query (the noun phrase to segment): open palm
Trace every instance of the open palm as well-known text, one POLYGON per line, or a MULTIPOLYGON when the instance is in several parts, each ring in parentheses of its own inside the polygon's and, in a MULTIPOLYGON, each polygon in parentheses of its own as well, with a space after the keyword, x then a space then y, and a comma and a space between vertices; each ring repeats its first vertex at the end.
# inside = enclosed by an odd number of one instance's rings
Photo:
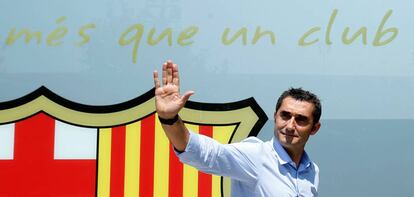
POLYGON ((155 97, 156 106, 156 110, 158 114, 161 118, 170 119, 177 115, 179 111, 183 108, 186 102, 189 98, 194 92, 190 91, 186 92, 184 95, 180 95, 178 66, 170 60, 163 64, 162 73, 162 87, 158 78, 158 72, 154 71, 155 97))

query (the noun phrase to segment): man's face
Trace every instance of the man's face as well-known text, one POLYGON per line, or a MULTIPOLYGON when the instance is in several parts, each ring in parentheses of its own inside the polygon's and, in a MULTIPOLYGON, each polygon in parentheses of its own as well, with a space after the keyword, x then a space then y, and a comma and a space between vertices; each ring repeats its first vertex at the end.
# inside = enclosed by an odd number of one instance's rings
POLYGON ((283 101, 279 109, 274 113, 275 125, 275 135, 279 140, 281 144, 284 148, 293 150, 298 149, 303 149, 310 135, 314 135, 318 131, 320 127, 320 123, 314 123, 313 116, 312 114, 314 110, 314 104, 306 101, 298 101, 291 97, 286 97, 283 101))

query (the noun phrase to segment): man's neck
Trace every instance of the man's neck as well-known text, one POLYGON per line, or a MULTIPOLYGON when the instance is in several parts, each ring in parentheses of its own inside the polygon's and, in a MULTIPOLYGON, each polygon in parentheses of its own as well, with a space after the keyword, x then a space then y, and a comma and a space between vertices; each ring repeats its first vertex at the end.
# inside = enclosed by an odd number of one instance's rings
POLYGON ((301 160, 302 156, 304 152, 304 148, 299 149, 285 148, 284 146, 284 148, 292 160, 296 165, 296 167, 298 167, 301 160))

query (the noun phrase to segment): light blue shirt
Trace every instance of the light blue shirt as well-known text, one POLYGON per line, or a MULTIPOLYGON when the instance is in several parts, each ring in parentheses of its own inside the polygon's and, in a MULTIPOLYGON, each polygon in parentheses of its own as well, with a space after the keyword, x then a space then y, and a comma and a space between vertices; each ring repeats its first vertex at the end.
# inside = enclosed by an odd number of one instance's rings
POLYGON ((254 137, 250 137, 239 143, 227 144, 221 144, 214 140, 208 137, 190 132, 190 139, 184 152, 177 155, 182 162, 195 167, 199 170, 207 173, 231 177, 231 197, 238 197, 307 197, 318 196, 319 173, 319 169, 316 164, 311 161, 305 151, 298 168, 284 149, 276 139, 264 142, 259 139, 254 137))

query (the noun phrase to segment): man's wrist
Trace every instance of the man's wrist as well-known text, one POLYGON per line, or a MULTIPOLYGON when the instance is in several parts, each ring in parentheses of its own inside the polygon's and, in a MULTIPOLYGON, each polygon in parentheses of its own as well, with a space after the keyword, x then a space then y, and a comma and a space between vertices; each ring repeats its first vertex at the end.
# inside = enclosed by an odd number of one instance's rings
POLYGON ((169 119, 165 119, 160 117, 159 115, 158 118, 160 122, 161 123, 167 125, 172 125, 176 122, 177 122, 179 118, 178 114, 176 114, 173 118, 169 119))

